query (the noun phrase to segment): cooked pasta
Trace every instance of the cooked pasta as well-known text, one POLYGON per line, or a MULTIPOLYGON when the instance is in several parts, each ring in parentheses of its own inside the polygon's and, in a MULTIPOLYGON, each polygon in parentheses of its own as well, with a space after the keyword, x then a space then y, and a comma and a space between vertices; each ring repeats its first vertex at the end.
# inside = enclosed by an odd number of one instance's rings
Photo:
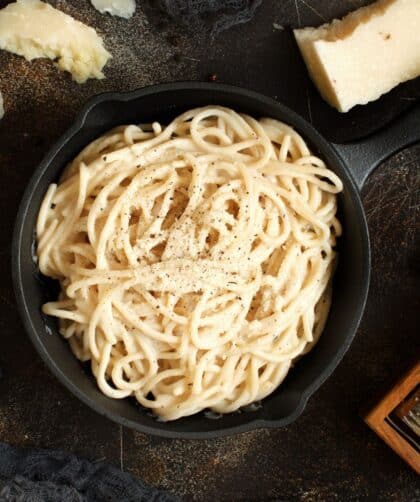
POLYGON ((335 256, 334 247, 342 229, 336 217, 336 194, 342 190, 342 181, 313 154, 299 134, 286 124, 267 118, 258 120, 223 107, 211 106, 187 111, 165 126, 158 124, 119 126, 88 145, 66 168, 59 183, 50 185, 39 212, 36 231, 40 272, 61 282, 60 298, 43 306, 44 313, 58 318, 60 334, 67 340, 77 359, 89 361, 101 392, 114 399, 134 396, 141 405, 150 409, 163 420, 174 420, 206 409, 225 414, 262 399, 277 388, 295 360, 313 347, 324 327, 330 304, 330 283, 335 256))

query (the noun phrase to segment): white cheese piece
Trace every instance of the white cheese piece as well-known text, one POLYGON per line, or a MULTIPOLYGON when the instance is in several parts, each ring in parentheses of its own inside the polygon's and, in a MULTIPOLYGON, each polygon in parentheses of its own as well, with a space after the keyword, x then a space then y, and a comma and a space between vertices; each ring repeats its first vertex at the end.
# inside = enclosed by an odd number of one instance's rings
POLYGON ((113 16, 117 16, 128 19, 132 17, 135 11, 136 5, 134 0, 91 0, 92 5, 100 12, 103 14, 108 13, 113 16))
POLYGON ((295 37, 310 74, 324 99, 341 112, 345 112, 358 104, 365 104, 378 98, 400 83, 414 78, 420 75, 420 0, 381 0, 373 4, 353 12, 341 20, 335 20, 318 28, 307 28, 294 30, 295 37))
POLYGON ((0 92, 0 119, 2 119, 4 115, 4 106, 3 97, 1 91, 0 92))
POLYGON ((91 78, 103 79, 102 69, 111 56, 104 47, 102 39, 94 29, 78 21, 45 3, 39 0, 18 0, 8 5, 0 11, 0 48, 22 56, 30 61, 36 58, 48 58, 56 61, 56 65, 62 70, 70 72, 74 80, 80 84, 91 78))

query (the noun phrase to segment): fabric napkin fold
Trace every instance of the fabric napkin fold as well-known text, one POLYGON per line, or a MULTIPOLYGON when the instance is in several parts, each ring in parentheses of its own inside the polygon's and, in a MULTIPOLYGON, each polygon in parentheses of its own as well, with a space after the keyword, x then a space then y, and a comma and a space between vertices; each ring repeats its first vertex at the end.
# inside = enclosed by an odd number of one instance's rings
POLYGON ((0 502, 115 502, 174 502, 178 499, 162 491, 147 485, 133 476, 103 462, 94 463, 78 456, 61 451, 42 449, 26 449, 12 446, 4 443, 0 443, 0 502))

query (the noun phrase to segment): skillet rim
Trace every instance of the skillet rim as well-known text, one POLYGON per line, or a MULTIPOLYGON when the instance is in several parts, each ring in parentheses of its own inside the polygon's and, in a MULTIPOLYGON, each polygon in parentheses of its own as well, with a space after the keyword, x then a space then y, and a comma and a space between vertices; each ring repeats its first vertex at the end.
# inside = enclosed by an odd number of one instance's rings
POLYGON ((365 308, 369 289, 371 264, 371 253, 368 227, 358 188, 351 170, 334 144, 326 140, 313 126, 297 113, 281 103, 253 90, 227 84, 189 81, 183 81, 151 85, 128 92, 105 92, 92 97, 77 115, 72 124, 49 149, 31 176, 21 200, 15 222, 12 243, 12 279, 19 312, 26 330, 36 350, 46 365, 64 386, 81 401, 98 413, 117 423, 147 434, 169 438, 188 439, 206 439, 226 436, 261 428, 274 428, 286 426, 296 420, 303 411, 309 399, 333 372, 349 348, 355 336, 365 308), (120 102, 132 101, 152 94, 196 90, 233 94, 251 102, 256 101, 275 108, 286 120, 316 146, 328 151, 330 156, 334 158, 334 165, 339 165, 346 175, 345 186, 349 191, 357 211, 353 216, 359 223, 362 239, 363 265, 363 287, 359 295, 357 304, 351 316, 350 328, 340 348, 318 374, 316 378, 302 391, 297 405, 291 413, 281 418, 252 418, 242 424, 204 431, 182 431, 168 430, 135 422, 109 410, 87 395, 69 379, 65 373, 48 353, 32 321, 24 291, 21 263, 24 222, 35 190, 57 155, 76 134, 82 130, 91 112, 103 103, 111 101, 120 102))

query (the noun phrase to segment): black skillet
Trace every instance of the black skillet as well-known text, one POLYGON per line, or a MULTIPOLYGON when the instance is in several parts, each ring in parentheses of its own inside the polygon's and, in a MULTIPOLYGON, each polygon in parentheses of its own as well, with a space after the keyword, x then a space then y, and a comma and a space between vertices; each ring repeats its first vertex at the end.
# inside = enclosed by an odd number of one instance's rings
POLYGON ((13 277, 18 306, 26 328, 35 347, 46 364, 61 382, 81 400, 99 413, 119 423, 146 433, 174 438, 208 438, 241 432, 262 427, 278 427, 291 423, 301 414, 309 398, 334 370, 352 342, 363 313, 368 291, 370 272, 370 254, 368 229, 359 193, 368 174, 385 158, 406 146, 420 140, 420 109, 418 105, 388 127, 356 144, 340 145, 329 143, 306 121, 285 106, 262 95, 245 89, 213 83, 194 83, 186 82, 153 86, 127 93, 110 93, 97 96, 88 103, 73 125, 50 150, 35 172, 25 192, 17 217, 13 240, 13 277), (119 124, 147 122, 158 120, 164 123, 187 109, 208 104, 224 105, 256 117, 268 116, 285 122, 293 126, 340 177, 344 184, 344 190, 339 199, 339 216, 343 224, 344 232, 339 244, 339 264, 334 278, 332 307, 325 330, 315 348, 307 355, 297 362, 282 385, 255 410, 238 412, 213 419, 204 413, 167 423, 159 422, 132 400, 113 400, 103 395, 98 389, 93 378, 71 353, 67 344, 57 332, 55 320, 41 315, 41 304, 57 295, 57 286, 40 275, 35 261, 34 230, 39 207, 48 185, 56 181, 65 165, 87 144, 109 129, 119 124))

